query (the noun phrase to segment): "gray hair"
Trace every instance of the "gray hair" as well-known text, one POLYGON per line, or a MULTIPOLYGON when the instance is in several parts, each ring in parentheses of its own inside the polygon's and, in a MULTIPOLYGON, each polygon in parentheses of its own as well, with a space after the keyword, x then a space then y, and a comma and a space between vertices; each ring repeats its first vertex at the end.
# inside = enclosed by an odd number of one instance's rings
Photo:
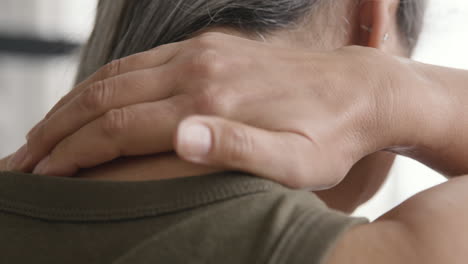
MULTIPOLYGON (((102 66, 114 59, 120 58, 165 44, 180 41, 188 38, 197 32, 208 27, 217 26, 226 26, 235 28, 246 33, 254 33, 267 34, 276 30, 283 29, 297 25, 321 3, 329 3, 336 0, 99 0, 95 28, 89 41, 83 52, 82 60, 76 81, 81 81, 102 66)), ((413 49, 422 27, 423 0, 402 0, 399 11, 399 26, 409 50, 413 49)))
POLYGON ((418 41, 421 32, 423 28, 424 17, 426 9, 427 1, 425 0, 400 0, 400 5, 398 11, 398 25, 403 38, 404 43, 410 54, 412 53, 418 41))

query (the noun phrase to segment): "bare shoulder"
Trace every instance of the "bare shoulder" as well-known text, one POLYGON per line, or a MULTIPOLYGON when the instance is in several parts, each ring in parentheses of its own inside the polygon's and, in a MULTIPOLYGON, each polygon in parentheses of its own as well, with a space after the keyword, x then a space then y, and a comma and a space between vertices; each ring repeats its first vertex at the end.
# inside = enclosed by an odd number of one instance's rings
POLYGON ((405 227, 398 222, 389 220, 387 221, 378 221, 373 223, 355 226, 343 235, 327 258, 326 264, 336 264, 343 263, 354 264, 379 263, 383 264, 398 263, 418 263, 415 259, 415 255, 412 249, 413 245, 405 231, 405 227))

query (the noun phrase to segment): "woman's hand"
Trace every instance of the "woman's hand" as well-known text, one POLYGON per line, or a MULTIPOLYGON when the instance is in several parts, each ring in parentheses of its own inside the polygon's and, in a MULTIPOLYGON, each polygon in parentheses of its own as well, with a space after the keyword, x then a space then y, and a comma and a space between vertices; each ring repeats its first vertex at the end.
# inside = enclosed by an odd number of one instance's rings
POLYGON ((6 157, 2 159, 0 159, 0 172, 3 171, 7 171, 7 166, 8 162, 11 157, 11 156, 7 157, 6 157))
POLYGON ((341 181, 353 164, 365 156, 392 144, 395 137, 404 137, 404 131, 412 130, 415 118, 407 106, 412 97, 410 91, 400 89, 410 68, 397 59, 367 48, 350 47, 327 53, 315 53, 289 50, 254 41, 217 33, 209 33, 187 41, 164 46, 111 63, 77 87, 60 101, 46 117, 29 133, 28 142, 9 164, 9 169, 27 171, 51 175, 72 176, 79 168, 88 168, 122 156, 146 155, 176 150, 181 157, 191 162, 247 171, 295 187, 319 189, 331 187, 341 181))

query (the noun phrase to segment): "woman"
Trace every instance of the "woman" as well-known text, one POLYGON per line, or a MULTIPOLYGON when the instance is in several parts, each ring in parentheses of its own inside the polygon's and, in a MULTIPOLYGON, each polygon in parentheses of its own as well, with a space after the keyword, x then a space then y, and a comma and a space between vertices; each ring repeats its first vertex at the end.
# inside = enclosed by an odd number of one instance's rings
MULTIPOLYGON (((121 154, 126 156, 165 152, 171 149, 168 141, 181 119, 192 111, 180 112, 175 103, 204 114, 221 111, 222 115, 258 127, 254 128, 223 120, 197 117, 181 123, 175 145, 180 155, 192 162, 209 163, 206 157, 225 143, 216 136, 220 128, 238 127, 257 140, 244 143, 245 148, 238 149, 232 144, 226 163, 237 169, 253 146, 261 152, 281 151, 295 156, 270 155, 274 160, 250 156, 246 160, 253 161, 246 168, 295 186, 312 186, 329 185, 334 182, 362 157, 381 149, 418 143, 414 156, 433 161, 442 168, 452 168, 454 173, 466 172, 457 157, 446 163, 429 148, 429 154, 418 146, 439 146, 441 134, 415 133, 413 128, 427 126, 427 118, 419 119, 421 112, 420 106, 407 103, 417 91, 398 89, 396 93, 387 86, 365 75, 359 67, 372 64, 373 59, 387 59, 386 63, 410 71, 415 69, 401 61, 375 52, 363 61, 337 63, 344 57, 362 59, 363 50, 356 48, 309 57, 302 49, 319 49, 321 44, 329 48, 361 43, 401 55, 411 51, 410 39, 398 37, 405 31, 398 27, 397 13, 406 14, 396 1, 365 1, 355 7, 355 1, 332 3, 278 1, 273 6, 271 2, 253 1, 248 5, 201 1, 195 1, 186 9, 180 7, 185 2, 139 1, 120 5, 115 2, 102 2, 101 18, 115 19, 118 30, 111 32, 111 41, 101 50, 91 42, 88 55, 93 58, 92 51, 111 50, 121 57, 156 45, 146 33, 150 29, 160 29, 161 38, 169 37, 177 23, 161 23, 155 13, 170 10, 174 20, 185 26, 198 25, 198 30, 184 32, 183 37, 195 35, 206 22, 218 27, 204 30, 225 32, 246 38, 250 34, 259 33, 271 46, 221 34, 203 35, 187 42, 166 46, 153 53, 144 53, 113 64, 79 86, 55 108, 44 122, 30 134, 31 149, 18 152, 10 164, 13 168, 31 170, 51 146, 91 120, 95 120, 58 145, 51 155, 35 167, 37 173, 68 174, 97 160, 86 145, 107 153, 99 153, 98 158, 113 159, 121 154), (277 78, 263 86, 269 96, 265 99, 249 89, 254 84, 261 87, 265 80, 246 74, 254 69, 259 73, 269 73, 266 58, 275 53, 277 65, 288 65, 287 61, 294 61, 294 68, 284 67, 282 73, 289 80, 311 72, 306 62, 312 59, 357 74, 358 80, 363 78, 363 88, 354 90, 328 85, 326 90, 298 82, 290 88, 291 82, 277 78), (346 34, 329 36, 324 32, 319 41, 311 42, 305 33, 314 30, 314 23, 298 23, 303 19, 313 16, 317 33, 324 27, 320 15, 329 16, 324 10, 332 10, 337 17, 345 16, 343 24, 346 34), (243 88, 244 96, 232 108, 217 104, 220 83, 235 83, 225 69, 243 69, 247 82, 235 78, 236 86, 221 89, 225 95, 243 88), (162 126, 152 132, 159 134, 151 144, 126 136, 126 122, 137 120, 141 128, 150 129, 156 120, 162 126), (127 115, 133 111, 112 111, 102 119, 101 115, 111 109, 146 100, 149 94, 163 100, 155 104, 143 104, 135 106, 153 110, 152 116, 127 115), (255 61, 242 55, 225 62, 227 55, 219 52, 219 43, 242 44, 223 48, 231 54, 256 54, 255 61), (121 96, 119 90, 144 76, 157 76, 157 82, 132 83, 134 92, 121 96), (210 10, 204 18, 190 22, 191 6, 195 10, 210 10), (78 137, 91 131, 105 132, 86 141, 76 141, 78 137), (215 144, 200 152, 192 143, 208 141, 215 144), (71 169, 56 160, 61 158, 76 161, 71 169), (189 87, 181 85, 187 76, 198 78, 189 87), (70 156, 58 155, 69 147, 80 153, 70 156), (310 166, 303 154, 313 153, 314 166, 310 166), (300 48, 300 52, 285 52, 285 46, 300 48), (186 129, 192 132, 187 145, 184 134, 186 129), (262 104, 268 111, 252 108, 256 104, 262 104), (149 47, 132 48, 139 41, 149 47), (108 99, 102 104, 96 104, 95 98, 108 99), (138 71, 155 66, 155 70, 150 72, 138 71), (74 148, 76 142, 83 144, 83 148, 74 148), (275 30, 270 23, 284 30, 275 30), (219 85, 212 85, 216 76, 219 85), (109 12, 114 6, 119 12, 109 12), (141 21, 149 22, 147 29, 141 21), (106 79, 96 85, 95 80, 106 79), (293 30, 285 26, 296 25, 293 30), (210 3, 214 8, 204 8, 210 3), (276 108, 273 116, 269 111, 276 108)), ((186 229, 174 219, 161 225, 163 231, 120 259, 132 263, 148 261, 140 256, 156 256, 158 260, 205 261, 211 256, 214 263, 221 261, 224 242, 233 241, 235 250, 224 255, 226 261, 238 262, 351 263, 421 262, 432 263, 463 261, 466 235, 458 229, 466 220, 464 215, 457 215, 468 198, 463 190, 468 183, 465 178, 459 179, 410 200, 375 223, 348 228, 360 222, 317 206, 314 196, 281 190, 258 183, 242 184, 243 200, 248 194, 248 187, 254 186, 252 197, 257 200, 240 203, 231 189, 240 178, 224 177, 228 184, 215 186, 217 191, 228 189, 232 211, 224 202, 222 214, 208 214, 220 218, 202 217, 200 221, 186 229), (268 198, 260 202, 260 189, 268 189, 268 198), (198 238, 211 245, 207 250, 198 243, 198 238), (458 240, 449 244, 443 237, 447 235, 458 240), (431 232, 439 221, 445 222, 437 228, 439 232, 431 232), (254 235, 263 230, 266 236, 254 235), (232 213, 242 211, 237 217, 232 213)), ((186 167, 180 171, 180 160, 158 156, 155 160, 148 158, 122 161, 88 172, 88 176, 123 179, 157 179, 204 174, 212 168, 186 167)), ((165 193, 163 187, 181 185, 192 179, 161 181, 152 191, 165 193)), ((203 215, 194 208, 179 220, 192 219, 203 215)), ((401 79, 416 73, 410 72, 402 76, 390 74, 389 79, 403 83, 401 79)), ((201 186, 210 185, 208 176, 193 179, 201 186)), ((441 91, 436 90, 420 98, 431 101, 441 91)), ((246 134, 234 134, 231 139, 245 140, 246 134)), ((425 79, 411 81, 411 86, 425 84, 425 79)), ((204 210, 211 207, 204 204, 196 204, 204 210)), ((223 203, 218 195, 216 207, 223 203)), ((108 25, 98 18, 98 25, 108 25)), ((384 157, 385 165, 391 158, 384 157)), ((423 73, 425 67, 416 68, 423 73)), ((130 201, 136 198, 127 194, 130 201)), ((64 216, 76 220, 74 216, 64 216)))
MULTIPOLYGON (((258 16, 259 21, 254 21, 255 15, 252 10, 237 10, 233 8, 224 8, 225 4, 221 2, 211 3, 182 4, 183 8, 177 9, 178 1, 171 4, 153 1, 151 5, 158 5, 158 11, 161 15, 155 13, 152 27, 154 34, 147 34, 143 31, 139 32, 142 22, 133 18, 131 23, 120 28, 114 27, 124 22, 116 22, 119 12, 102 14, 98 21, 95 33, 86 52, 79 78, 81 80, 110 60, 146 50, 165 43, 181 40, 205 29, 226 25, 241 29, 249 35, 261 41, 266 36, 275 46, 284 47, 292 46, 301 50, 316 51, 331 50, 344 45, 357 44, 388 48, 393 52, 401 55, 410 54, 417 40, 421 28, 424 5, 423 1, 413 1, 394 4, 392 13, 398 12, 398 24, 392 27, 378 24, 384 29, 373 26, 367 15, 360 19, 368 19, 364 24, 357 20, 356 13, 347 10, 357 10, 355 2, 324 4, 317 1, 286 1, 261 7, 262 13, 258 16), (325 6, 329 11, 314 14, 314 18, 301 22, 307 26, 296 27, 290 25, 296 19, 303 20, 304 13, 317 6, 325 6), (327 24, 326 15, 334 9, 338 11, 333 15, 338 22, 327 24), (239 11, 244 11, 245 18, 240 20, 229 12, 238 15, 239 11), (172 16, 162 15, 166 9, 173 10, 172 16), (369 27, 374 27, 374 34, 369 34, 369 27), (184 23, 177 20, 175 16, 183 17, 184 23), (392 37, 384 40, 391 33, 392 37), (204 5, 208 8, 197 8, 204 5), (188 13, 193 15, 187 18, 188 13)), ((265 176, 272 176, 270 172, 260 171, 264 168, 271 168, 272 172, 290 171, 287 179, 275 179, 290 186, 320 189, 334 185, 354 166, 343 183, 331 192, 324 192, 320 194, 332 207, 351 212, 360 204, 368 200, 378 189, 386 177, 394 158, 392 154, 382 152, 368 157, 356 164, 357 161, 365 156, 360 153, 352 156, 345 152, 339 154, 328 151, 327 155, 312 153, 295 157, 296 162, 283 163, 283 154, 268 158, 281 166, 273 168, 269 160, 264 164, 252 162, 258 169, 246 168, 237 168, 229 163, 231 168, 241 169, 265 176), (299 175, 294 171, 302 156, 303 162, 309 167, 301 174, 320 175, 328 181, 318 178, 314 180, 320 184, 308 184, 295 183, 290 174, 299 175), (338 171, 319 171, 316 164, 329 163, 333 159, 338 163, 331 166, 338 171), (318 161, 314 156, 325 158, 329 161, 318 161), (343 154, 349 156, 345 162, 343 154), (295 168, 288 168, 292 164, 295 168)), ((42 153, 65 136, 75 129, 81 127, 82 123, 77 123, 72 127, 62 127, 69 131, 58 131, 58 136, 47 135, 48 139, 44 139, 39 136, 33 142, 50 142, 49 146, 30 147, 42 153)), ((255 117, 251 115, 262 111, 252 110, 236 119, 249 119, 249 124, 275 130, 281 129, 275 124, 261 124, 252 120, 265 121, 263 116, 255 117)), ((134 154, 147 154, 170 150, 171 132, 165 135, 164 144, 154 145, 153 149, 140 149, 134 154)), ((285 128, 291 130, 304 130, 298 127, 313 122, 330 126, 330 122, 303 117, 305 121, 285 128)), ((336 141, 337 134, 342 132, 324 130, 322 133, 329 133, 335 149, 342 149, 345 144, 336 141)), ((128 8, 128 12, 144 12, 142 4, 128 8)), ((289 88, 290 84, 284 83, 276 88, 282 91, 296 92, 289 88)), ((303 116, 305 112, 318 110, 308 107, 304 107, 294 114, 303 116)), ((332 149, 333 144, 324 141, 321 152, 332 149)), ((99 163, 89 164, 89 161, 69 161, 73 164, 77 163, 89 167, 99 163)), ((174 129, 181 117, 174 117, 174 124, 166 124, 174 129)), ((289 116, 285 116, 277 121, 284 125, 289 116)), ((310 86, 310 83, 297 83, 298 87, 310 86)), ((298 100, 291 102, 289 107, 297 107, 298 100)), ((214 99, 218 102, 225 101, 228 96, 214 99)), ((234 49, 243 42, 229 44, 234 49)), ((285 61, 269 62, 264 63, 284 64, 285 61)), ((272 147, 273 152, 280 153, 276 150, 282 147, 272 147)), ((201 109, 200 113, 206 112, 213 109, 201 109)), ((204 105, 208 104, 205 99, 200 98, 204 105)), ((104 162, 116 157, 106 157, 104 162)), ((151 14, 139 16, 143 19, 151 14)), ((251 102, 260 101, 252 97, 251 102)), ((374 10, 366 10, 370 15, 374 10)), ((178 175, 185 176, 182 170, 178 175)), ((149 97, 144 96, 142 103, 149 97)), ((312 84, 323 90, 318 84, 312 84)), ((133 16, 128 13, 122 16, 133 16)), ((44 174, 55 174, 49 171, 44 174)), ((134 138, 142 138, 140 134, 134 138)), ((90 157, 85 154, 80 157, 90 157)), ((354 111, 346 108, 347 112, 354 111)), ((94 117, 102 114, 95 113, 94 117)), ((151 137, 160 133, 155 132, 151 137)), ((119 10, 118 6, 113 10, 119 10)), ((276 74, 265 72, 270 75, 276 74)), ((196 93, 202 95, 207 93, 196 93)), ((314 137, 319 135, 308 135, 314 137)))

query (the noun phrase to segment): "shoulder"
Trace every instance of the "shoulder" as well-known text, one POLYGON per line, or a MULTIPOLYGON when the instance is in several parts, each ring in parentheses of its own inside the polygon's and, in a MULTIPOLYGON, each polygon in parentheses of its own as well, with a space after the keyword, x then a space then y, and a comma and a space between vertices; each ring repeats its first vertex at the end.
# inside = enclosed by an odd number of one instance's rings
POLYGON ((138 261, 139 256, 150 256, 155 259, 170 260, 171 263, 186 263, 188 258, 193 263, 318 263, 310 260, 320 261, 328 249, 346 226, 353 222, 350 217, 328 209, 314 194, 301 191, 294 191, 283 188, 276 188, 272 190, 231 199, 197 209, 186 219, 168 229, 163 234, 158 234, 141 245, 128 256, 125 263, 143 263, 138 261))

